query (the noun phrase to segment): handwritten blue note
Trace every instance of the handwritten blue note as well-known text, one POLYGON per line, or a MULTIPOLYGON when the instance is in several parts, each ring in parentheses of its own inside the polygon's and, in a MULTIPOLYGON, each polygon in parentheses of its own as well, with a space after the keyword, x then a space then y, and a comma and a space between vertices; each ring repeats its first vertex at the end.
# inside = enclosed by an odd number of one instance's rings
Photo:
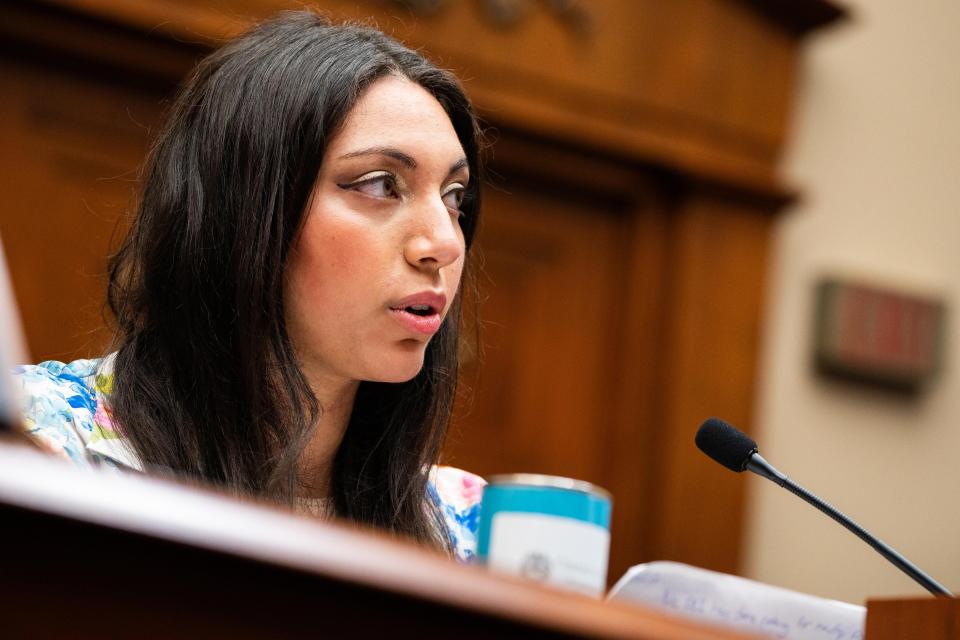
POLYGON ((786 640, 863 640, 865 607, 808 595, 734 576, 705 570, 673 562, 653 562, 632 567, 615 585, 608 597, 615 600, 638 602, 686 617, 786 640))

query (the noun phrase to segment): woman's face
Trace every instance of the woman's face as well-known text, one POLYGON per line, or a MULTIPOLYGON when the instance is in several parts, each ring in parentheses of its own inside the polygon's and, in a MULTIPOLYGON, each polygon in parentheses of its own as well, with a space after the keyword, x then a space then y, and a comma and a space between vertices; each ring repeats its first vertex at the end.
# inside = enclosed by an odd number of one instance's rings
POLYGON ((422 368, 426 346, 444 319, 457 292, 463 267, 465 247, 458 206, 470 176, 464 152, 448 117, 439 103, 423 87, 397 76, 387 76, 372 83, 362 95, 327 148, 302 227, 288 262, 284 295, 287 327, 306 374, 314 385, 358 380, 401 382, 413 378, 422 368))

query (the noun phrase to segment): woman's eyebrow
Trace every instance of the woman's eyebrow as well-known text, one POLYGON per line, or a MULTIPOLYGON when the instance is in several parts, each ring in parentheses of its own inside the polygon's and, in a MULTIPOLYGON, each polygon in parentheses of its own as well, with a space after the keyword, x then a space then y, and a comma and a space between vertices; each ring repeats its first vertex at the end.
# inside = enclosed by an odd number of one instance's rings
MULTIPOLYGON (((345 159, 370 155, 379 155, 388 157, 397 160, 409 169, 416 169, 418 164, 414 158, 408 154, 395 148, 389 147, 371 147, 363 149, 349 152, 341 156, 340 159, 345 159)), ((453 174, 462 169, 470 167, 467 159, 463 157, 453 164, 448 172, 448 176, 453 174)))
POLYGON ((408 168, 413 169, 417 168, 417 163, 413 157, 395 148, 387 147, 372 147, 350 152, 343 155, 339 158, 344 159, 368 155, 380 155, 392 158, 398 161, 408 168))
POLYGON ((468 162, 465 157, 460 159, 455 163, 451 167, 448 173, 448 177, 461 170, 465 168, 469 168, 468 162))

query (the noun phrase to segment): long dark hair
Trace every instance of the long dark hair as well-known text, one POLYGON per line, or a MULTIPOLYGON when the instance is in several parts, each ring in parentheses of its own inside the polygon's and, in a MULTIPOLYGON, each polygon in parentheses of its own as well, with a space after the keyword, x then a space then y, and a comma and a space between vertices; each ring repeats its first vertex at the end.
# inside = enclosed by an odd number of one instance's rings
MULTIPOLYGON (((299 458, 322 411, 299 366, 284 322, 283 273, 327 146, 363 90, 383 75, 398 74, 426 88, 446 110, 468 160, 472 178, 462 203, 462 228, 469 248, 479 215, 480 135, 472 107, 455 77, 373 28, 334 24, 311 12, 287 12, 265 22, 206 57, 188 79, 177 98, 147 162, 141 200, 129 234, 109 265, 108 304, 118 323, 111 411, 145 465, 216 484, 240 494, 265 496, 289 504, 295 499, 299 458)), ((427 348, 424 367, 414 379, 402 384, 361 382, 346 433, 334 460, 331 490, 337 515, 449 549, 439 512, 427 493, 428 471, 437 460, 453 403, 457 374, 460 295, 427 348)))

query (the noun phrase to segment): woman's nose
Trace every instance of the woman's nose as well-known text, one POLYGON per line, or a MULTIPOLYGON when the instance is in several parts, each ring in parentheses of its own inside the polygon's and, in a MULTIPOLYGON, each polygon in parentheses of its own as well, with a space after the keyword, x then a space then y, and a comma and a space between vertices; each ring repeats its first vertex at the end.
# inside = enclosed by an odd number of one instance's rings
POLYGON ((426 204, 417 212, 412 232, 408 237, 404 251, 407 262, 418 269, 438 270, 457 261, 464 254, 464 242, 457 218, 445 205, 440 197, 426 204))

